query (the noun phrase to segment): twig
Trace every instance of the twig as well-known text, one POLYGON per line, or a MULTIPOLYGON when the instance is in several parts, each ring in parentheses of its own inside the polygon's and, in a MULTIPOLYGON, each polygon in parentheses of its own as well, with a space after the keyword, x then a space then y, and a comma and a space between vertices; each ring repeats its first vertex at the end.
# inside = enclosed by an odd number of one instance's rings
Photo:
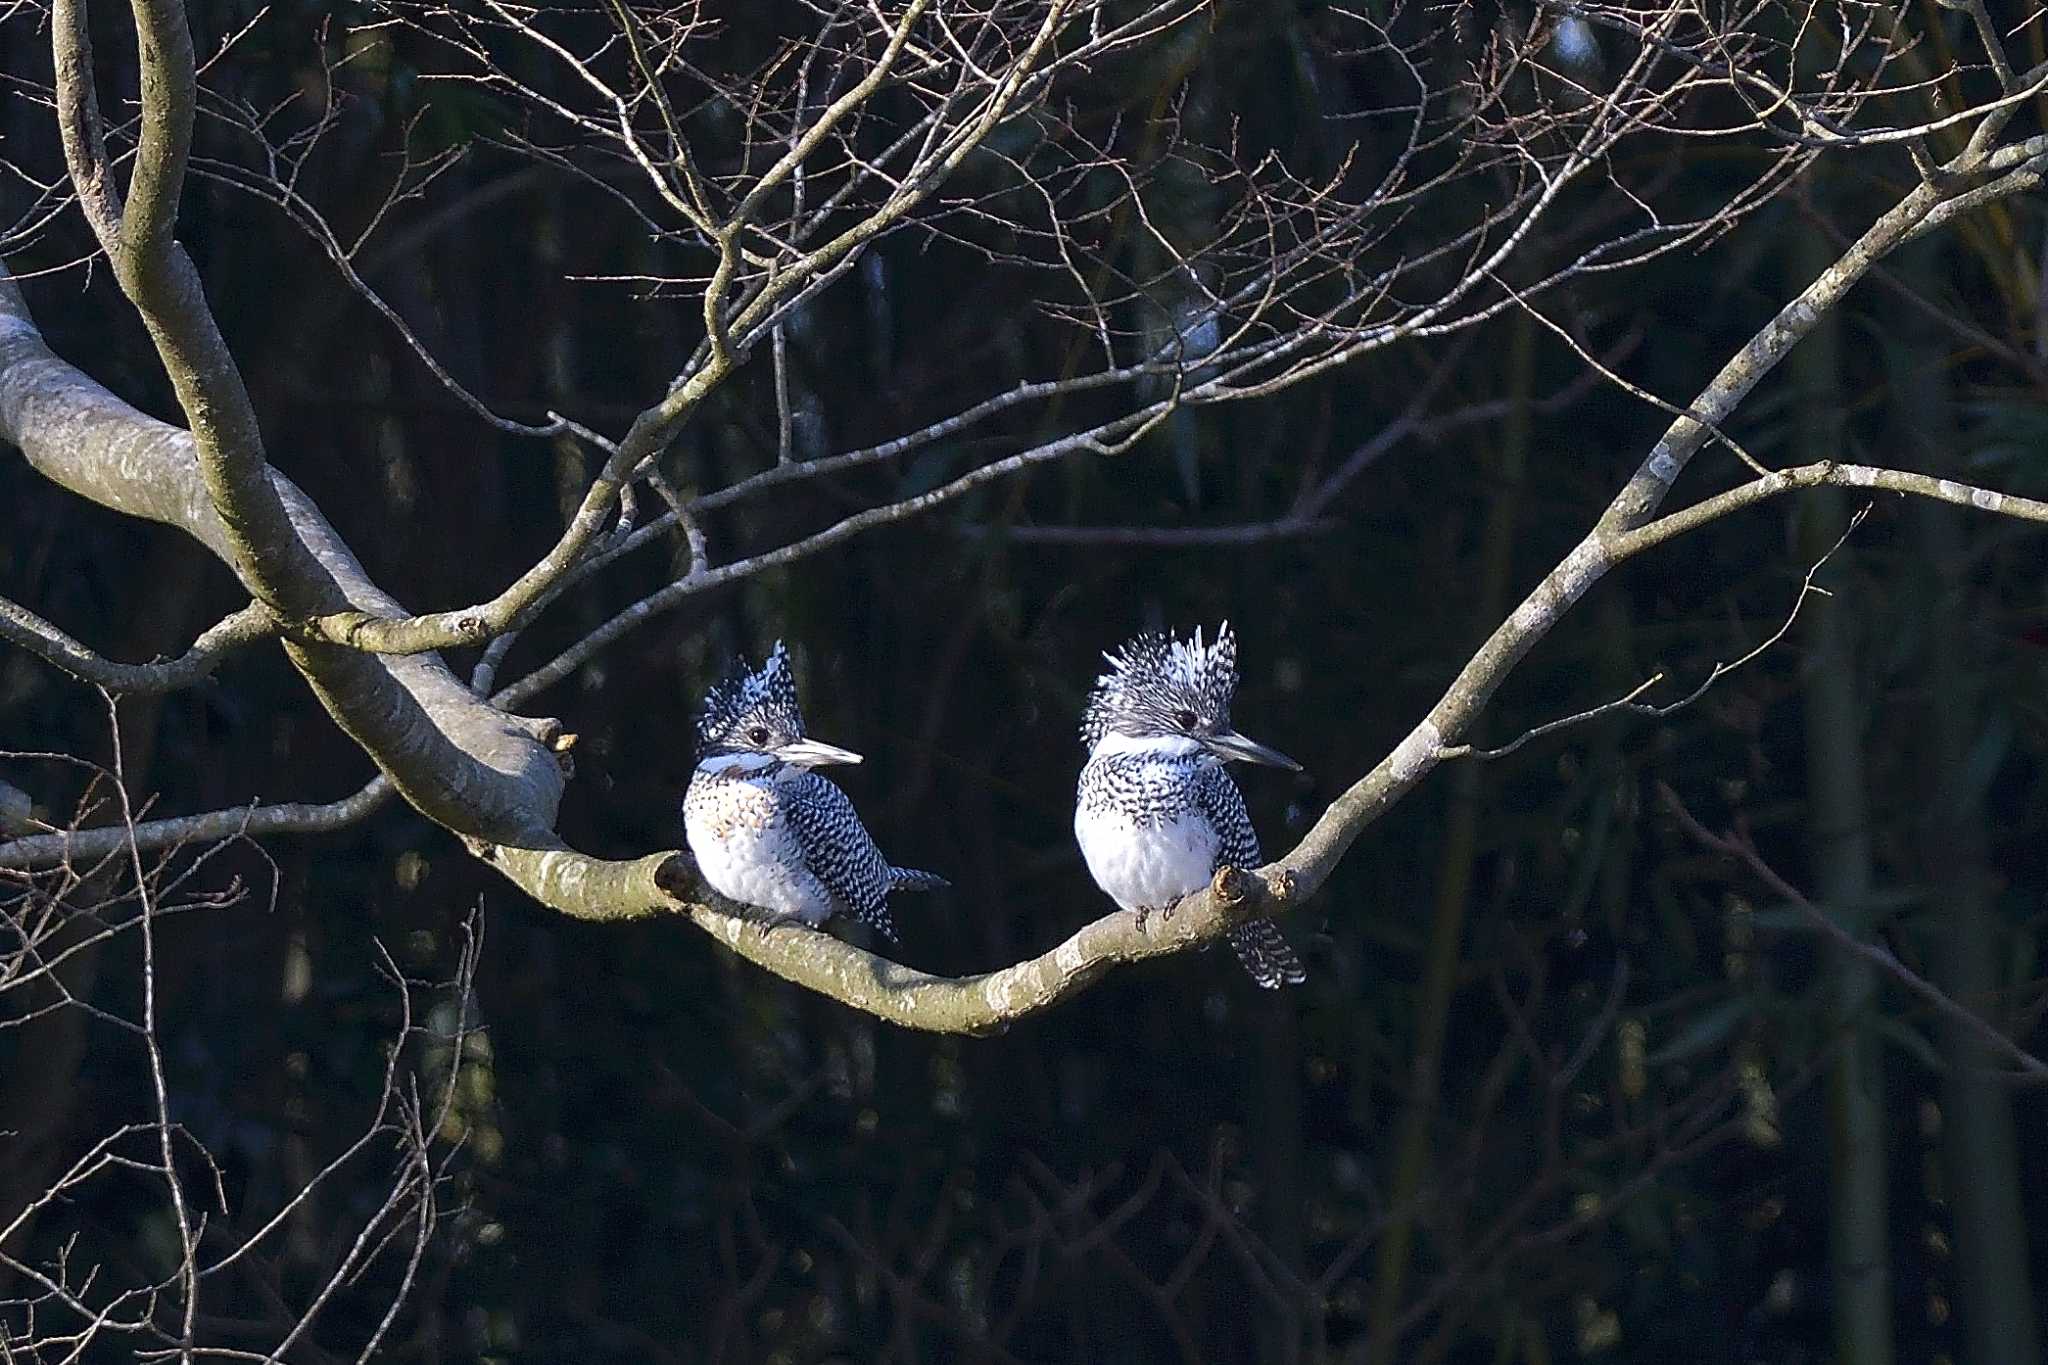
POLYGON ((1745 830, 1740 827, 1726 835, 1713 835, 1686 807, 1670 786, 1660 780, 1656 785, 1662 805, 1695 841, 1744 865, 1771 890, 1798 911, 1810 927, 1844 949, 1876 966, 1946 1019, 1963 1026, 2015 1065, 2016 1071, 1993 1073, 2010 1082, 2031 1085, 2048 1084, 2048 1064, 2022 1048, 2012 1039, 1905 965, 1887 947, 1861 939, 1848 931, 1764 861, 1745 830))

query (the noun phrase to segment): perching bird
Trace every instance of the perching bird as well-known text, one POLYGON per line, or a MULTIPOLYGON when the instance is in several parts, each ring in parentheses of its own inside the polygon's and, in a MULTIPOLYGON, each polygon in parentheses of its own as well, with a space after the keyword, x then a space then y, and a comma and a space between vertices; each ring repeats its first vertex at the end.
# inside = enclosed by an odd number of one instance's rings
MULTIPOLYGON (((1187 643, 1156 632, 1141 635, 1107 658, 1112 670, 1098 677, 1080 730, 1090 756, 1080 775, 1074 829, 1092 877, 1121 907, 1138 912, 1140 929, 1154 909, 1168 914, 1183 897, 1208 885, 1221 866, 1252 870, 1262 862, 1256 833, 1225 762, 1243 760, 1301 771, 1300 764, 1233 731, 1228 711, 1237 685, 1236 642, 1226 622, 1206 649, 1199 628, 1187 643)), ((1257 985, 1270 989, 1307 979, 1299 959, 1271 921, 1256 920, 1229 931, 1229 941, 1257 985)))
POLYGON ((780 641, 759 671, 743 671, 709 692, 699 718, 700 760, 683 802, 686 838, 706 881, 725 897, 817 928, 834 914, 851 914, 893 940, 896 936, 886 899, 897 888, 934 889, 950 885, 934 874, 889 866, 862 824, 842 789, 811 770, 820 765, 862 762, 861 755, 805 737, 787 651, 780 641))

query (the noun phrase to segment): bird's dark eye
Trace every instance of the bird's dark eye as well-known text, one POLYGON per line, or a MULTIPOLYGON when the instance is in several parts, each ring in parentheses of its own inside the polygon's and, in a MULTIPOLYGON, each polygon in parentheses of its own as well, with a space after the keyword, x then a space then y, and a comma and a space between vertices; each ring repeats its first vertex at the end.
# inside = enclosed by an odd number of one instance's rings
POLYGON ((749 729, 746 736, 750 743, 757 746, 764 746, 769 738, 769 732, 766 727, 757 725, 749 729))
POLYGON ((1173 719, 1176 724, 1183 729, 1191 729, 1195 727, 1198 719, 1193 711, 1186 709, 1180 709, 1174 713, 1173 719))

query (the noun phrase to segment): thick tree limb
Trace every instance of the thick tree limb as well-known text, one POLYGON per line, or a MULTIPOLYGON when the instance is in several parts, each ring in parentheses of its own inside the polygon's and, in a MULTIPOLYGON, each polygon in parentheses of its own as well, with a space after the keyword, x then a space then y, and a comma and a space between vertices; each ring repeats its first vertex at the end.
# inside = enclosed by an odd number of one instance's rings
POLYGON ((194 49, 181 0, 133 0, 132 7, 138 38, 142 119, 129 190, 121 221, 122 250, 141 258, 157 258, 175 249, 176 221, 198 102, 194 49))
MULTIPOLYGON (((0 268, 0 428, 44 475, 100 503, 182 527, 230 565, 255 598, 290 623, 344 610, 403 616, 397 603, 377 587, 303 492, 269 467, 242 376, 216 325, 196 272, 174 233, 197 101, 192 44, 181 0, 133 0, 142 73, 141 131, 128 198, 117 229, 100 212, 87 213, 123 289, 142 316, 193 429, 186 433, 148 419, 46 351, 12 280, 0 268)), ((551 827, 563 776, 543 742, 557 726, 510 717, 472 696, 435 657, 391 664, 317 641, 287 644, 287 651, 329 712, 417 808, 453 830, 496 839, 537 840, 551 827)), ((54 27, 61 129, 73 174, 83 171, 108 210, 117 201, 107 175, 84 15, 69 1, 54 27)))
POLYGON ((191 427, 196 466, 222 532, 220 552, 259 600, 291 620, 347 606, 344 592, 300 537, 270 476, 257 422, 238 366, 220 335, 196 271, 173 234, 197 102, 192 43, 180 0, 136 0, 134 7, 141 72, 141 128, 127 200, 116 228, 106 217, 115 204, 92 79, 92 52, 81 4, 68 0, 54 31, 60 125, 72 174, 87 174, 101 205, 86 214, 125 294, 141 314, 191 427))
MULTIPOLYGON (((386 660, 331 645, 290 645, 291 657, 335 720, 365 749, 411 804, 452 831, 507 841, 542 839, 550 828, 564 778, 545 741, 559 726, 509 715, 478 699, 433 655, 386 660)), ((17 287, 0 267, 0 436, 15 444, 43 476, 104 507, 184 530, 229 564, 236 563, 232 535, 214 509, 191 434, 149 418, 49 351, 35 328, 17 287)), ((266 474, 305 548, 348 601, 365 610, 400 613, 397 604, 376 586, 318 509, 289 479, 266 467, 266 474)))
POLYGON ((92 55, 84 0, 54 0, 52 15, 53 52, 57 87, 70 95, 57 103, 60 133, 68 174, 88 223, 100 241, 118 239, 123 208, 107 151, 103 120, 92 75, 92 55))

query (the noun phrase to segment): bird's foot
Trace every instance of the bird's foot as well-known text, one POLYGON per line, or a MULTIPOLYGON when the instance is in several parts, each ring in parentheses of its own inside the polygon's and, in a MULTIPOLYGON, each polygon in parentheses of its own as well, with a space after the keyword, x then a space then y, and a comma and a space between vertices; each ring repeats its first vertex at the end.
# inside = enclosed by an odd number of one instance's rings
POLYGON ((1136 908, 1137 926, 1140 932, 1144 932, 1150 916, 1155 914, 1163 921, 1170 920, 1182 901, 1178 899, 1159 906, 1140 906, 1136 908))

